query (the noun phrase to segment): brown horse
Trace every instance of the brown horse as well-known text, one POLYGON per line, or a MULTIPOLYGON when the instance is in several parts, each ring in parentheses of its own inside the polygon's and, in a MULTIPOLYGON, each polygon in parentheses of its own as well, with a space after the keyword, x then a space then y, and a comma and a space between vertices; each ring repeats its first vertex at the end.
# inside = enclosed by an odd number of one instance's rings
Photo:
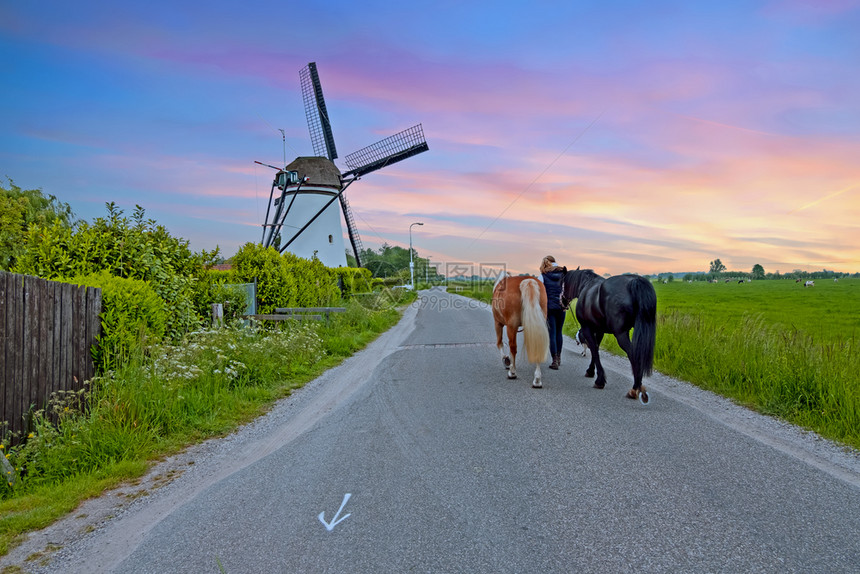
POLYGON ((542 388, 540 362, 547 360, 549 352, 549 336, 546 322, 547 310, 547 297, 544 285, 533 277, 527 276, 512 277, 506 275, 499 278, 494 287, 492 299, 492 307, 497 337, 497 345, 510 379, 516 379, 517 332, 522 325, 527 359, 536 366, 532 387, 542 388), (503 341, 503 327, 507 329, 510 357, 505 353, 503 341))

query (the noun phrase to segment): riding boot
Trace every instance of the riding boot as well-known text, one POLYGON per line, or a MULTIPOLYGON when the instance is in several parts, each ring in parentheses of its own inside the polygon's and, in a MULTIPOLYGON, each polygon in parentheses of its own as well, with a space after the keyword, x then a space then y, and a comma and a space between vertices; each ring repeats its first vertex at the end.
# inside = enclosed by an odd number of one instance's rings
POLYGON ((549 368, 554 370, 558 370, 559 366, 559 355, 555 354, 553 355, 552 356, 552 362, 549 368))

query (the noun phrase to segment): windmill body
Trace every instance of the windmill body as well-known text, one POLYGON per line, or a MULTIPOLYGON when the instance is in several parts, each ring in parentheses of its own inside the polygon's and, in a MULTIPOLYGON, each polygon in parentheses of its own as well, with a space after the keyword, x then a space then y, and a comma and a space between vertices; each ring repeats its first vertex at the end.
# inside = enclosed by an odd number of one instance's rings
POLYGON ((428 150, 421 125, 419 124, 346 156, 349 171, 341 173, 334 163, 337 153, 315 63, 311 63, 300 72, 300 77, 305 110, 315 156, 297 158, 283 169, 278 169, 273 182, 263 230, 262 244, 290 252, 307 259, 317 258, 328 267, 346 266, 346 257, 341 215, 346 224, 349 239, 357 264, 361 266, 361 241, 344 191, 353 182, 364 175, 428 150))
POLYGON ((306 174, 308 181, 301 184, 286 185, 283 202, 292 206, 284 219, 281 234, 282 240, 288 240, 321 211, 320 215, 294 240, 286 250, 302 258, 309 259, 317 258, 328 267, 347 266, 341 218, 341 206, 339 202, 330 202, 342 189, 340 173, 334 163, 323 157, 301 157, 296 159, 287 166, 286 170, 306 174))

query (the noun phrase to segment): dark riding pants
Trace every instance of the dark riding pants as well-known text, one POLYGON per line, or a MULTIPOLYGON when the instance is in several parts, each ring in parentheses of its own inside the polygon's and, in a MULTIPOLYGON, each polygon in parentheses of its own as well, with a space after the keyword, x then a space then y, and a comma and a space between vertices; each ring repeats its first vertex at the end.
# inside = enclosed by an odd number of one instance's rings
POLYGON ((549 332, 550 348, 551 356, 560 355, 562 350, 563 340, 562 330, 566 315, 566 311, 562 309, 548 309, 547 314, 547 324, 549 332))

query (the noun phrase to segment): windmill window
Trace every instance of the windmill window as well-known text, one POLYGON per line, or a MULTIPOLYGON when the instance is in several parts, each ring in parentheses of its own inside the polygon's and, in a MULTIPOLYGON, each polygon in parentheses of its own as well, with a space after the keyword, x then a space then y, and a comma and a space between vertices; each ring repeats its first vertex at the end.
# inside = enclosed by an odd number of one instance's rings
POLYGON ((333 242, 333 237, 331 234, 328 236, 328 240, 331 245, 333 242))

